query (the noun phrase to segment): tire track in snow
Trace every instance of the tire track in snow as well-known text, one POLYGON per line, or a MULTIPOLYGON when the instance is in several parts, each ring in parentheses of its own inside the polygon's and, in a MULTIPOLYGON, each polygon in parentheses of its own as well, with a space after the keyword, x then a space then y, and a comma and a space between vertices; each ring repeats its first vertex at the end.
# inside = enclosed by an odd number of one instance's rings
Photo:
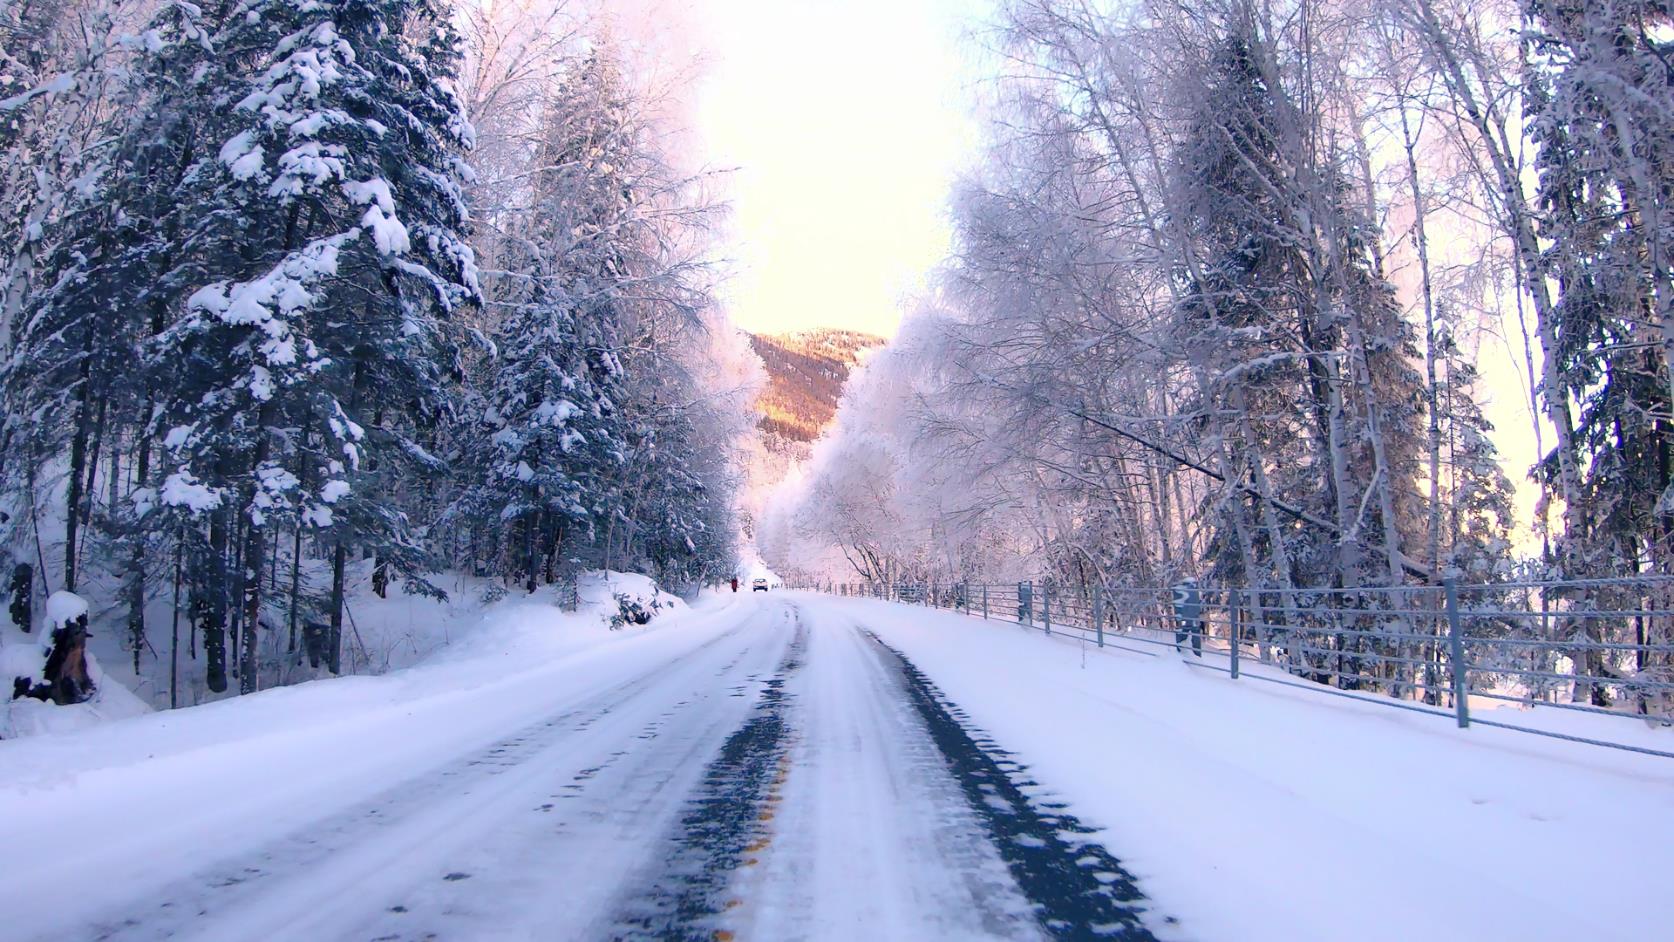
POLYGON ((867 640, 859 625, 814 609, 802 613, 810 620, 806 667, 792 679, 796 733, 788 754, 791 772, 775 807, 774 831, 760 840, 760 865, 737 871, 731 890, 739 902, 716 921, 740 939, 780 942, 968 940, 986 939, 1019 942, 1044 939, 1031 902, 1022 893, 959 786, 908 695, 905 680, 889 654, 867 640))
POLYGON ((783 689, 790 676, 802 666, 807 644, 807 629, 793 608, 785 611, 794 624, 794 637, 774 676, 764 682, 759 700, 746 721, 729 737, 707 769, 697 795, 690 800, 676 830, 665 840, 664 863, 623 896, 612 940, 668 940, 672 942, 708 942, 732 937, 717 926, 717 917, 733 904, 727 893, 737 868, 758 862, 752 855, 765 844, 777 801, 776 790, 786 777, 790 732, 787 716, 791 698, 783 689))
POLYGON ((1142 919, 1145 899, 1134 878, 1108 850, 1085 837, 1095 832, 1065 811, 1062 803, 1032 800, 1023 789, 1039 786, 1025 775, 1026 769, 984 735, 967 730, 968 717, 902 654, 869 631, 863 631, 900 669, 910 698, 972 808, 982 822, 1021 890, 1037 906, 1040 925, 1052 938, 1091 942, 1114 939, 1132 942, 1157 942, 1142 919))

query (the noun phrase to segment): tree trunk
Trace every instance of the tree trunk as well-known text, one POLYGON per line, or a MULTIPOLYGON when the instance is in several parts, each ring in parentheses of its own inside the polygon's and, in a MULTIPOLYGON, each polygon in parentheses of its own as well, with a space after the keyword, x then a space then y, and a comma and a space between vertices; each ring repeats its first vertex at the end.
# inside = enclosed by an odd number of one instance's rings
POLYGON ((259 687, 258 669, 259 665, 260 611, 263 572, 267 539, 265 527, 251 523, 247 528, 243 558, 244 577, 243 581, 242 652, 240 675, 240 694, 254 693, 259 687))
POLYGON ((332 580, 328 643, 329 669, 333 675, 341 675, 342 627, 347 546, 338 538, 333 549, 332 580))
POLYGON ((227 689, 226 661, 226 630, 227 588, 225 558, 228 543, 227 526, 224 510, 215 510, 211 517, 208 559, 200 568, 197 579, 201 586, 201 619, 199 623, 206 663, 206 679, 210 691, 221 693, 227 689))
POLYGON ((287 650, 287 654, 294 654, 297 650, 299 607, 300 573, 300 558, 303 542, 303 529, 300 522, 294 529, 292 564, 291 570, 288 603, 289 636, 287 650))
POLYGON ((259 687, 259 655, 262 584, 268 539, 265 519, 256 519, 254 498, 259 486, 255 478, 266 463, 271 452, 271 428, 275 421, 276 407, 272 400, 267 400, 259 411, 256 426, 258 438, 256 452, 250 464, 251 485, 249 489, 244 522, 246 528, 240 569, 243 590, 242 609, 242 652, 240 676, 240 694, 254 693, 259 687))
MULTIPOLYGON (((146 542, 144 530, 136 519, 127 535, 131 545, 127 569, 128 630, 130 642, 134 650, 134 668, 137 675, 140 669, 139 650, 146 642, 144 609, 146 576, 145 561, 146 542)), ((136 462, 136 486, 145 487, 149 475, 150 455, 150 437, 148 431, 139 438, 136 462)))
MULTIPOLYGON (((332 674, 341 676, 342 660, 342 631, 347 555, 347 546, 341 535, 341 524, 333 524, 337 535, 334 540, 331 599, 330 603, 328 649, 329 668, 332 674)), ((349 411, 351 415, 358 414, 365 377, 365 364, 363 358, 356 358, 351 382, 352 396, 349 411)))
POLYGON ((79 373, 78 391, 70 453, 70 459, 65 506, 66 513, 63 584, 65 591, 75 592, 77 584, 78 541, 81 518, 79 510, 82 501, 87 448, 90 431, 89 398, 90 382, 90 362, 91 328, 85 349, 79 373))
POLYGON ((540 518, 540 511, 533 511, 523 519, 525 586, 526 591, 532 594, 537 590, 539 567, 536 535, 540 518))
POLYGON ((171 709, 178 706, 178 654, 180 599, 182 576, 183 544, 177 542, 176 553, 176 562, 173 585, 172 628, 171 633, 169 687, 171 709))

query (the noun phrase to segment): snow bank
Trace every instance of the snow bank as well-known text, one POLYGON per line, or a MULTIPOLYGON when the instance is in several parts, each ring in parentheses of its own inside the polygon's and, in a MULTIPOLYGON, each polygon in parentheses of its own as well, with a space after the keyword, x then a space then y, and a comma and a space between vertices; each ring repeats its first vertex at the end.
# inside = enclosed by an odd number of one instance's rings
MULTIPOLYGON (((1159 935, 1210 942, 1546 939, 1666 937, 1674 915, 1666 878, 1674 871, 1674 761, 1607 750, 1483 727, 1459 730, 1446 720, 1192 669, 1170 652, 1158 658, 1103 649, 1005 624, 887 603, 802 595, 815 622, 835 618, 860 622, 910 659, 983 729, 1030 766, 1029 777, 1050 785, 1083 822, 1105 828, 1101 840, 1141 878, 1141 887, 1178 926, 1158 926, 1159 935)), ((1674 732, 1605 717, 1563 717, 1568 728, 1599 721, 1674 747, 1674 732)))
MULTIPOLYGON (((543 587, 533 594, 496 587, 494 581, 450 572, 431 576, 432 585, 446 592, 447 599, 409 592, 400 580, 391 581, 386 598, 371 591, 372 560, 350 562, 344 634, 346 674, 382 674, 418 665, 461 645, 466 652, 489 648, 503 655, 519 645, 530 645, 526 657, 550 656, 592 636, 616 608, 614 595, 619 592, 647 607, 658 617, 686 609, 684 601, 658 589, 649 577, 619 573, 585 573, 580 580, 582 608, 593 617, 554 622, 548 617, 559 602, 556 587, 543 587), (525 638, 522 626, 543 625, 525 638)), ((118 597, 119 584, 90 580, 91 611, 85 598, 57 592, 44 608, 48 621, 90 615, 89 659, 107 665, 99 675, 100 693, 94 701, 67 709, 60 715, 25 706, 15 713, 30 717, 7 724, 4 700, 0 698, 0 735, 6 738, 67 730, 170 706, 169 671, 171 629, 176 619, 167 593, 152 599, 145 614, 150 637, 136 673, 132 652, 127 649, 126 606, 102 601, 118 597)), ((289 686, 332 676, 323 668, 314 668, 290 648, 282 604, 275 630, 262 633, 263 688, 289 686)), ((0 677, 9 696, 12 677, 39 670, 44 653, 35 650, 50 632, 38 627, 34 635, 0 628, 0 677)), ((181 622, 178 644, 179 674, 175 697, 180 706, 191 707, 238 695, 236 681, 224 695, 207 690, 201 662, 189 653, 189 626, 181 622)), ((316 584, 329 576, 315 573, 306 580, 316 584)))
MULTIPOLYGON (((546 585, 530 595, 518 591, 453 623, 454 639, 423 662, 427 664, 454 663, 484 659, 523 659, 531 662, 563 656, 609 641, 625 632, 610 628, 610 615, 617 607, 615 596, 619 593, 647 604, 656 600, 660 616, 689 612, 686 602, 658 588, 648 576, 616 572, 588 572, 577 579, 580 604, 576 613, 563 613, 559 608, 559 587, 546 585)), ((625 633, 643 632, 669 623, 656 617, 648 626, 627 626, 625 633)))

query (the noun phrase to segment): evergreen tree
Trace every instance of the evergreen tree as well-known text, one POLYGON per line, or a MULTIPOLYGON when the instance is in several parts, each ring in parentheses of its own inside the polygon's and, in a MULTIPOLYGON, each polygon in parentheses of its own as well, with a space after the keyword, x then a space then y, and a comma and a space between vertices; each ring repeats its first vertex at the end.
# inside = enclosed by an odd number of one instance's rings
POLYGON ((1175 330, 1179 343, 1208 382, 1199 405, 1208 439, 1221 443, 1226 476, 1251 490, 1220 499, 1214 565, 1225 576, 1284 587, 1316 580, 1329 546, 1323 535, 1290 515, 1276 513, 1274 501, 1301 493, 1310 511, 1327 517, 1335 500, 1329 466, 1329 378, 1322 359, 1309 355, 1330 345, 1304 301, 1306 272, 1297 241, 1286 236, 1283 197, 1293 189, 1273 174, 1283 165, 1276 101, 1247 38, 1233 33, 1219 43, 1194 108, 1194 119, 1178 152, 1173 186, 1181 243, 1174 248, 1181 285, 1175 330))
MULTIPOLYGON (((245 5, 212 33, 211 48, 220 50, 201 81, 212 118, 187 179, 188 224, 174 272, 185 295, 178 319, 151 343, 150 356, 167 394, 153 412, 167 457, 158 500, 190 520, 209 518, 208 555, 237 564, 200 566, 193 583, 212 612, 233 594, 242 631, 241 690, 254 689, 267 548, 283 525, 334 529, 333 651, 339 642, 342 569, 349 543, 388 552, 405 568, 417 563, 404 515, 358 486, 375 460, 402 461, 410 455, 410 437, 390 412, 402 409, 410 423, 428 424, 445 401, 440 379, 448 364, 442 316, 475 294, 474 264, 462 236, 465 214, 456 179, 456 151, 469 143, 469 131, 446 84, 458 54, 440 7, 415 0, 271 0, 245 5)), ((204 640, 213 655, 218 617, 204 640)))
POLYGON ((1273 84, 1287 74, 1275 60, 1276 44, 1229 26, 1195 104, 1193 123, 1178 150, 1175 188, 1179 296, 1175 329, 1177 341, 1203 377, 1202 423, 1222 449, 1231 491, 1213 498, 1220 522, 1213 555, 1222 574, 1285 586, 1399 584, 1414 569, 1403 548, 1421 543, 1424 507, 1416 486, 1424 409, 1416 339, 1382 270, 1379 231, 1360 211, 1343 165, 1350 155, 1317 142, 1320 117, 1301 107, 1295 92, 1273 84))
MULTIPOLYGON (((6 404, 6 425, 0 435, 4 484, 16 510, 15 524, 59 513, 44 500, 63 475, 65 536, 60 577, 66 589, 77 587, 85 530, 92 521, 94 470, 105 429, 115 443, 121 430, 143 423, 150 401, 150 376, 135 367, 140 344, 165 323, 170 286, 166 272, 175 254, 183 207, 174 194, 191 162, 197 129, 192 78, 206 58, 198 9, 188 4, 166 4, 156 13, 128 74, 134 77, 109 105, 114 118, 106 146, 81 150, 65 147, 70 128, 52 125, 61 138, 38 170, 30 215, 8 271, 7 316, 14 317, 2 383, 6 404)), ((63 79, 80 97, 54 102, 60 108, 85 115, 97 109, 92 92, 114 71, 97 45, 63 79)), ((137 476, 144 485, 151 455, 149 437, 137 442, 137 476)), ((135 517, 125 513, 117 523, 130 536, 135 517)), ((130 623, 130 635, 143 638, 143 621, 130 623)), ((142 592, 143 574, 132 572, 131 586, 142 592)))
POLYGON ((407 592, 441 594, 422 576, 470 534, 474 557, 490 542, 526 582, 615 559, 649 571, 687 572, 691 553, 730 553, 728 457, 701 427, 715 412, 672 413, 657 402, 702 402, 703 391, 662 375, 709 295, 694 279, 682 194, 641 96, 599 45, 541 91, 548 107, 493 119, 534 132, 492 159, 519 194, 514 206, 490 199, 461 159, 474 138, 455 93, 462 47, 445 0, 256 0, 203 4, 169 0, 150 5, 136 35, 116 40, 103 0, 0 9, 0 185, 11 199, 0 213, 0 400, 0 536, 12 549, 11 614, 27 626, 38 584, 115 588, 137 674, 149 642, 145 613, 170 575, 190 622, 181 647, 202 645, 209 691, 255 689, 277 611, 336 672, 355 559, 369 559, 374 593, 405 576, 407 592), (493 256, 494 305, 482 314, 466 206, 489 206, 491 235, 472 237, 493 256), (465 355, 459 338, 497 339, 500 356, 465 355), (282 575, 290 598, 274 598, 282 575))
POLYGON ((493 301, 503 315, 494 333, 498 354, 482 397, 481 434, 488 436, 488 460, 462 501, 480 518, 510 529, 504 544, 508 571, 520 573, 526 590, 534 591, 543 572, 550 582, 559 566, 568 569, 577 546, 591 543, 614 512, 608 484, 619 477, 624 460, 619 402, 624 370, 618 357, 622 283, 626 278, 621 241, 633 191, 627 177, 635 141, 625 124, 625 105, 608 61, 596 55, 578 67, 554 93, 541 123, 526 200, 512 227, 493 301))
POLYGON ((1446 511, 1442 530, 1444 570, 1465 584, 1484 584, 1505 580, 1511 573, 1513 562, 1510 536, 1513 525, 1513 488, 1500 463, 1500 456, 1491 439, 1493 427, 1480 409, 1479 370, 1459 348, 1450 331, 1439 337, 1439 358, 1445 369, 1437 399, 1441 406, 1444 466, 1447 486, 1440 499, 1446 511))
MULTIPOLYGON (((1537 230, 1543 245, 1543 275, 1554 284, 1552 382, 1540 394, 1576 403, 1574 439, 1581 460, 1578 503, 1586 514, 1573 514, 1555 550, 1563 576, 1608 576, 1668 570, 1674 555, 1674 371, 1674 93, 1673 46, 1663 34, 1672 9, 1658 0, 1531 0, 1525 5, 1530 50, 1523 88, 1539 177, 1537 230)), ((1592 642, 1629 640, 1605 619, 1574 619, 1562 628, 1592 642)), ((1571 591, 1578 607, 1619 607, 1607 588, 1571 591)), ((1574 697, 1605 707, 1611 694, 1603 685, 1576 684, 1574 697)), ((1604 655, 1592 648, 1582 656, 1584 672, 1594 676, 1607 672, 1604 655)), ((1541 472, 1550 480, 1558 468, 1556 453, 1543 461, 1541 472)))

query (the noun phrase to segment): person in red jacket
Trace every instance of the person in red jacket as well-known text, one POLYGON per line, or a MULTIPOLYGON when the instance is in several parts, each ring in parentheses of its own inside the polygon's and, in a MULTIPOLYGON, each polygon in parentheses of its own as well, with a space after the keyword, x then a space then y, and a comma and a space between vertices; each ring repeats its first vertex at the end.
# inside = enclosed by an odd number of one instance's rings
POLYGON ((738 578, 735 575, 731 580, 731 588, 734 593, 738 592, 739 582, 738 578))

